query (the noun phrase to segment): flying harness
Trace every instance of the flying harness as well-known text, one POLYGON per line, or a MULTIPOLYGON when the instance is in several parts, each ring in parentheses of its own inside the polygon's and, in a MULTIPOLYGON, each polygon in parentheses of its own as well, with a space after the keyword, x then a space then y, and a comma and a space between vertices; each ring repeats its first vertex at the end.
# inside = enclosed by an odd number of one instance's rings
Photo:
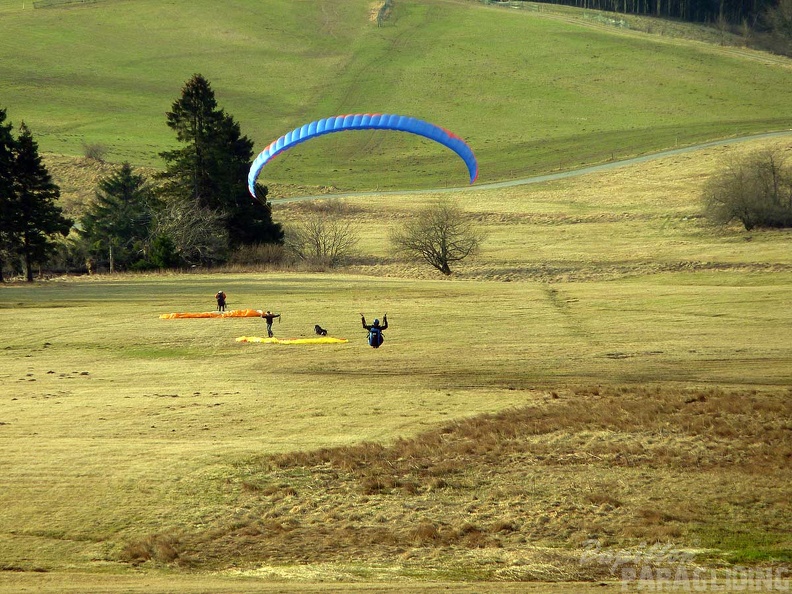
POLYGON ((368 341, 369 345, 374 348, 377 348, 383 343, 384 339, 382 332, 382 328, 377 326, 372 326, 369 330, 368 341))

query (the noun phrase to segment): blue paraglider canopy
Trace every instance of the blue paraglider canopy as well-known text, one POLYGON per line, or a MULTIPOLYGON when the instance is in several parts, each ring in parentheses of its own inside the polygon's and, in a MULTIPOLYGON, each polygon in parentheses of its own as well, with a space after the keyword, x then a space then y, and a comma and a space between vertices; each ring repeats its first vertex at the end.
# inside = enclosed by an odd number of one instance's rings
POLYGON ((458 136, 434 124, 408 116, 389 114, 350 114, 321 119, 301 126, 275 140, 258 155, 251 166, 248 178, 248 187, 251 194, 255 199, 255 182, 262 168, 273 158, 280 153, 307 140, 330 133, 353 130, 377 129, 407 132, 425 137, 441 144, 455 152, 466 164, 470 177, 470 184, 474 183, 478 174, 478 165, 472 149, 458 136))

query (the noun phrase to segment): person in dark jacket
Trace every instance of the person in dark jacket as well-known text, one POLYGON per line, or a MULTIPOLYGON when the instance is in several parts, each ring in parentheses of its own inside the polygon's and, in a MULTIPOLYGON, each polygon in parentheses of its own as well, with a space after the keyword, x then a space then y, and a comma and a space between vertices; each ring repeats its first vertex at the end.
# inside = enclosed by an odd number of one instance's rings
POLYGON ((260 316, 266 320, 268 337, 273 338, 272 325, 274 318, 280 318, 282 314, 274 314, 268 310, 260 316))
POLYGON ((368 337, 368 343, 373 348, 379 348, 384 341, 384 337, 382 332, 388 328, 387 313, 383 317, 383 322, 380 326, 380 319, 375 319, 372 325, 367 325, 364 314, 361 313, 361 319, 363 328, 369 332, 368 337))
POLYGON ((225 311, 226 299, 226 294, 222 290, 217 292, 215 296, 217 303, 217 307, 218 311, 223 312, 225 311))

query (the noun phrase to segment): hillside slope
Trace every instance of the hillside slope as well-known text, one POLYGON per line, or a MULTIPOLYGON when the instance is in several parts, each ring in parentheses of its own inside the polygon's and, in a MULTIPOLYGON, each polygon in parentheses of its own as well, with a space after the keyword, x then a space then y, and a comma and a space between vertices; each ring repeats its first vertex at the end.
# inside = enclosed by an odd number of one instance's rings
MULTIPOLYGON (((81 156, 85 144, 106 146, 109 160, 160 167, 159 152, 174 146, 175 139, 165 124, 165 114, 190 76, 198 71, 211 81, 220 106, 234 116, 259 151, 272 139, 307 121, 340 113, 367 111, 406 113, 435 122, 467 139, 479 158, 481 183, 590 164, 709 139, 789 128, 792 99, 792 69, 784 62, 763 63, 741 53, 724 53, 715 46, 547 18, 531 11, 507 11, 467 1, 402 0, 381 28, 371 18, 372 3, 362 0, 344 0, 328 3, 237 0, 218 5, 208 0, 169 3, 113 0, 37 10, 4 0, 0 3, 3 43, 0 47, 0 82, 12 122, 27 121, 45 152, 81 156)), ((465 183, 464 167, 450 152, 428 141, 399 133, 361 132, 322 138, 295 149, 266 168, 263 181, 358 189, 456 186, 465 183)))

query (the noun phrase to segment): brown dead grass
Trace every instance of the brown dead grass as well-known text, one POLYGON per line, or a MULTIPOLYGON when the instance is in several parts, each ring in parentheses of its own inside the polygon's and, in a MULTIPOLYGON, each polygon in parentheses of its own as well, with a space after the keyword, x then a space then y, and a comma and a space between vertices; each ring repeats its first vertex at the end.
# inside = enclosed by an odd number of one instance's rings
MULTIPOLYGON (((157 553, 158 536, 129 546, 128 560, 138 563, 150 559, 203 568, 221 568, 232 562, 239 567, 284 563, 360 562, 410 564, 412 560, 454 568, 468 579, 490 579, 506 567, 519 565, 521 579, 547 579, 546 568, 552 566, 557 580, 608 578, 608 567, 580 563, 581 548, 595 539, 605 547, 630 547, 648 543, 671 543, 680 548, 702 547, 710 534, 738 532, 763 535, 765 546, 782 551, 792 548, 787 529, 792 523, 792 400, 790 391, 595 387, 542 394, 532 405, 458 421, 388 445, 372 443, 257 458, 239 467, 239 479, 230 486, 238 492, 238 517, 169 541, 178 551, 157 553), (470 564, 483 556, 490 561, 470 564)), ((735 551, 710 547, 705 557, 721 559, 735 551)))
MULTIPOLYGON (((73 218, 79 218, 84 214, 94 197, 99 182, 119 169, 119 164, 83 157, 49 154, 44 154, 43 160, 55 183, 59 186, 61 194, 60 203, 66 215, 73 218)), ((151 168, 136 168, 136 171, 150 178, 155 170, 151 168)))
POLYGON ((157 561, 163 563, 168 563, 176 561, 179 556, 178 550, 179 544, 179 540, 175 535, 167 534, 154 534, 135 542, 127 544, 121 552, 120 557, 122 560, 135 565, 148 561, 157 561))

